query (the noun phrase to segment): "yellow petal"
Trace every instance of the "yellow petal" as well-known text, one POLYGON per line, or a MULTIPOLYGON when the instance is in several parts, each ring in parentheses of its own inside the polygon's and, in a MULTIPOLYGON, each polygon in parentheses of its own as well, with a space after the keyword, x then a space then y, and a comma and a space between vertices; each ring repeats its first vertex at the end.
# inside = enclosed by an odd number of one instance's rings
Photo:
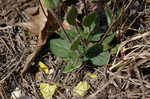
POLYGON ((88 91, 89 90, 91 86, 90 85, 87 81, 83 81, 79 82, 75 88, 74 87, 73 92, 79 96, 85 96, 88 91))
POLYGON ((94 79, 98 78, 98 75, 90 72, 88 72, 85 74, 94 79))
POLYGON ((40 91, 42 94, 44 98, 45 99, 52 99, 52 97, 56 91, 57 89, 57 85, 50 85, 46 83, 40 83, 40 91))
POLYGON ((47 75, 49 71, 47 64, 46 66, 44 63, 40 61, 39 63, 40 69, 42 69, 47 75))

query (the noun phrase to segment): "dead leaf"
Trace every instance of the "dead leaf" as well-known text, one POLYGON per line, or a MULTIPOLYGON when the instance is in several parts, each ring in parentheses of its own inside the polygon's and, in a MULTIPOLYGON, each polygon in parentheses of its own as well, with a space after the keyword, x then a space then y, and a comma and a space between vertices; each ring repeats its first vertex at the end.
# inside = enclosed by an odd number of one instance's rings
POLYGON ((57 90, 57 85, 56 84, 52 85, 50 85, 46 83, 40 83, 40 91, 42 94, 44 98, 45 99, 54 99, 52 97, 55 93, 57 90))
POLYGON ((55 32, 59 27, 59 25, 55 18, 53 13, 46 8, 44 4, 44 0, 40 0, 40 6, 37 10, 37 8, 31 8, 27 10, 27 14, 28 13, 30 18, 29 21, 23 23, 19 23, 15 25, 21 26, 27 29, 33 34, 37 35, 38 36, 38 40, 37 47, 33 53, 28 56, 25 64, 23 67, 23 69, 21 73, 23 76, 26 73, 30 66, 32 61, 34 60, 43 48, 43 44, 44 46, 46 42, 49 35, 55 32))
POLYGON ((36 35, 39 35, 41 33, 45 26, 47 21, 47 17, 45 17, 49 14, 47 14, 47 9, 45 8, 43 9, 45 12, 46 16, 45 16, 43 10, 42 12, 41 6, 37 11, 36 8, 28 8, 26 11, 26 12, 30 18, 29 21, 22 23, 16 24, 22 26, 27 29, 32 33, 36 35), (35 13, 37 14, 33 15, 32 11, 35 13))
POLYGON ((40 63, 38 63, 40 67, 41 71, 42 69, 47 75, 49 73, 49 69, 48 66, 41 61, 38 62, 40 63))
POLYGON ((76 95, 81 96, 85 96, 90 88, 91 88, 90 84, 86 81, 80 81, 74 89, 73 87, 73 91, 76 95))
POLYGON ((32 33, 38 36, 40 45, 44 45, 46 42, 48 35, 55 32, 59 27, 59 25, 57 23, 56 18, 54 18, 54 17, 48 10, 45 6, 44 4, 44 0, 39 0, 41 1, 41 5, 37 10, 36 6, 35 8, 28 8, 26 11, 26 12, 30 18, 29 21, 22 23, 17 23, 16 25, 24 27, 24 28, 29 30, 32 33))
POLYGON ((25 13, 28 15, 30 15, 30 17, 36 14, 37 14, 39 8, 37 7, 31 7, 33 8, 29 8, 25 10, 25 13))
POLYGON ((71 25, 66 21, 68 20, 64 20, 62 24, 65 30, 70 30, 71 29, 71 25))
POLYGON ((86 75, 93 79, 99 78, 98 77, 98 75, 94 73, 88 72, 87 71, 86 75))

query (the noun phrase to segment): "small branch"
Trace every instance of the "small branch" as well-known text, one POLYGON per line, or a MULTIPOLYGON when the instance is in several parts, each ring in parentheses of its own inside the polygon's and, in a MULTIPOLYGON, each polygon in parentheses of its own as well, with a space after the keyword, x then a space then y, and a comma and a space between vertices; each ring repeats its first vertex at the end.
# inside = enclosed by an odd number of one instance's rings
POLYGON ((82 38, 80 30, 78 28, 77 23, 75 26, 76 31, 81 37, 81 42, 83 45, 83 47, 86 47, 87 46, 86 42, 84 42, 83 38, 82 38))
POLYGON ((15 56, 13 52, 9 47, 9 46, 1 36, 0 39, 4 44, 9 51, 13 56, 15 56))
POLYGON ((27 72, 31 65, 31 63, 37 56, 39 52, 40 54, 41 49, 42 51, 43 46, 44 45, 40 46, 37 46, 37 47, 33 53, 31 54, 26 58, 27 60, 22 71, 21 70, 21 75, 23 75, 27 72))
POLYGON ((48 19, 48 16, 47 16, 43 6, 41 0, 39 0, 40 5, 43 12, 46 18, 48 19))

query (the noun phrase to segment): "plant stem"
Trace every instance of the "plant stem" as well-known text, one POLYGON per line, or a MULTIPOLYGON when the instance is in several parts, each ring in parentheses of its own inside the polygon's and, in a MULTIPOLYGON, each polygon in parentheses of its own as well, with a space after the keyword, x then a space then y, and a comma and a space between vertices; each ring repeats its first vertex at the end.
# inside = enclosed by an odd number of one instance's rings
POLYGON ((81 43, 82 43, 85 48, 86 46, 86 44, 83 39, 81 35, 81 33, 79 29, 78 28, 77 23, 75 26, 77 32, 81 37, 81 43))
POLYGON ((88 30, 88 34, 86 40, 88 40, 91 33, 91 31, 90 33, 91 27, 89 27, 88 30))
POLYGON ((87 9, 86 0, 83 0, 84 5, 85 9, 84 9, 86 16, 87 14, 87 9))
MULTIPOLYGON (((55 19, 56 20, 58 25, 61 27, 64 32, 64 33, 66 36, 69 42, 71 43, 71 40, 69 36, 65 30, 59 19, 57 17, 53 10, 50 8, 48 9, 51 14, 55 19)), ((38 1, 40 1, 40 5, 44 14, 47 19, 48 19, 48 17, 45 12, 45 11, 41 2, 41 0, 38 1)))
MULTIPOLYGON (((84 41, 81 35, 81 33, 78 28, 77 24, 76 23, 75 27, 78 34, 80 35, 81 39, 81 45, 83 45, 83 54, 85 54, 86 53, 85 49, 87 46, 87 45, 84 41)), ((80 53, 81 53, 79 49, 78 51, 80 53)), ((81 56, 82 56, 82 55, 81 54, 81 56)))
POLYGON ((125 9, 124 7, 123 10, 116 20, 113 22, 106 32, 102 38, 99 42, 99 44, 101 44, 107 36, 107 34, 114 28, 112 27, 116 28, 119 22, 121 21, 122 17, 122 15, 123 17, 129 7, 132 3, 134 0, 130 0, 130 1, 125 9))

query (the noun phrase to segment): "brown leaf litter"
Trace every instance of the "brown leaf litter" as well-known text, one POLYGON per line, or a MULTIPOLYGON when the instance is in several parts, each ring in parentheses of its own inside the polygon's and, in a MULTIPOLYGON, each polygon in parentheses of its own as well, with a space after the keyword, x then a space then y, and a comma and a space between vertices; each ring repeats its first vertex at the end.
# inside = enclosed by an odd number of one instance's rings
POLYGON ((40 0, 40 7, 38 8, 29 8, 25 11, 29 14, 30 18, 31 19, 27 22, 21 23, 17 23, 16 26, 22 26, 27 29, 32 33, 33 33, 33 34, 38 36, 38 42, 37 42, 38 44, 36 50, 30 55, 28 57, 24 67, 22 71, 22 74, 24 74, 28 69, 31 64, 30 64, 37 55, 41 50, 44 44, 46 43, 48 36, 55 32, 57 29, 58 31, 59 26, 57 21, 55 17, 56 16, 53 16, 52 12, 51 12, 46 8, 44 4, 44 0, 40 0))

